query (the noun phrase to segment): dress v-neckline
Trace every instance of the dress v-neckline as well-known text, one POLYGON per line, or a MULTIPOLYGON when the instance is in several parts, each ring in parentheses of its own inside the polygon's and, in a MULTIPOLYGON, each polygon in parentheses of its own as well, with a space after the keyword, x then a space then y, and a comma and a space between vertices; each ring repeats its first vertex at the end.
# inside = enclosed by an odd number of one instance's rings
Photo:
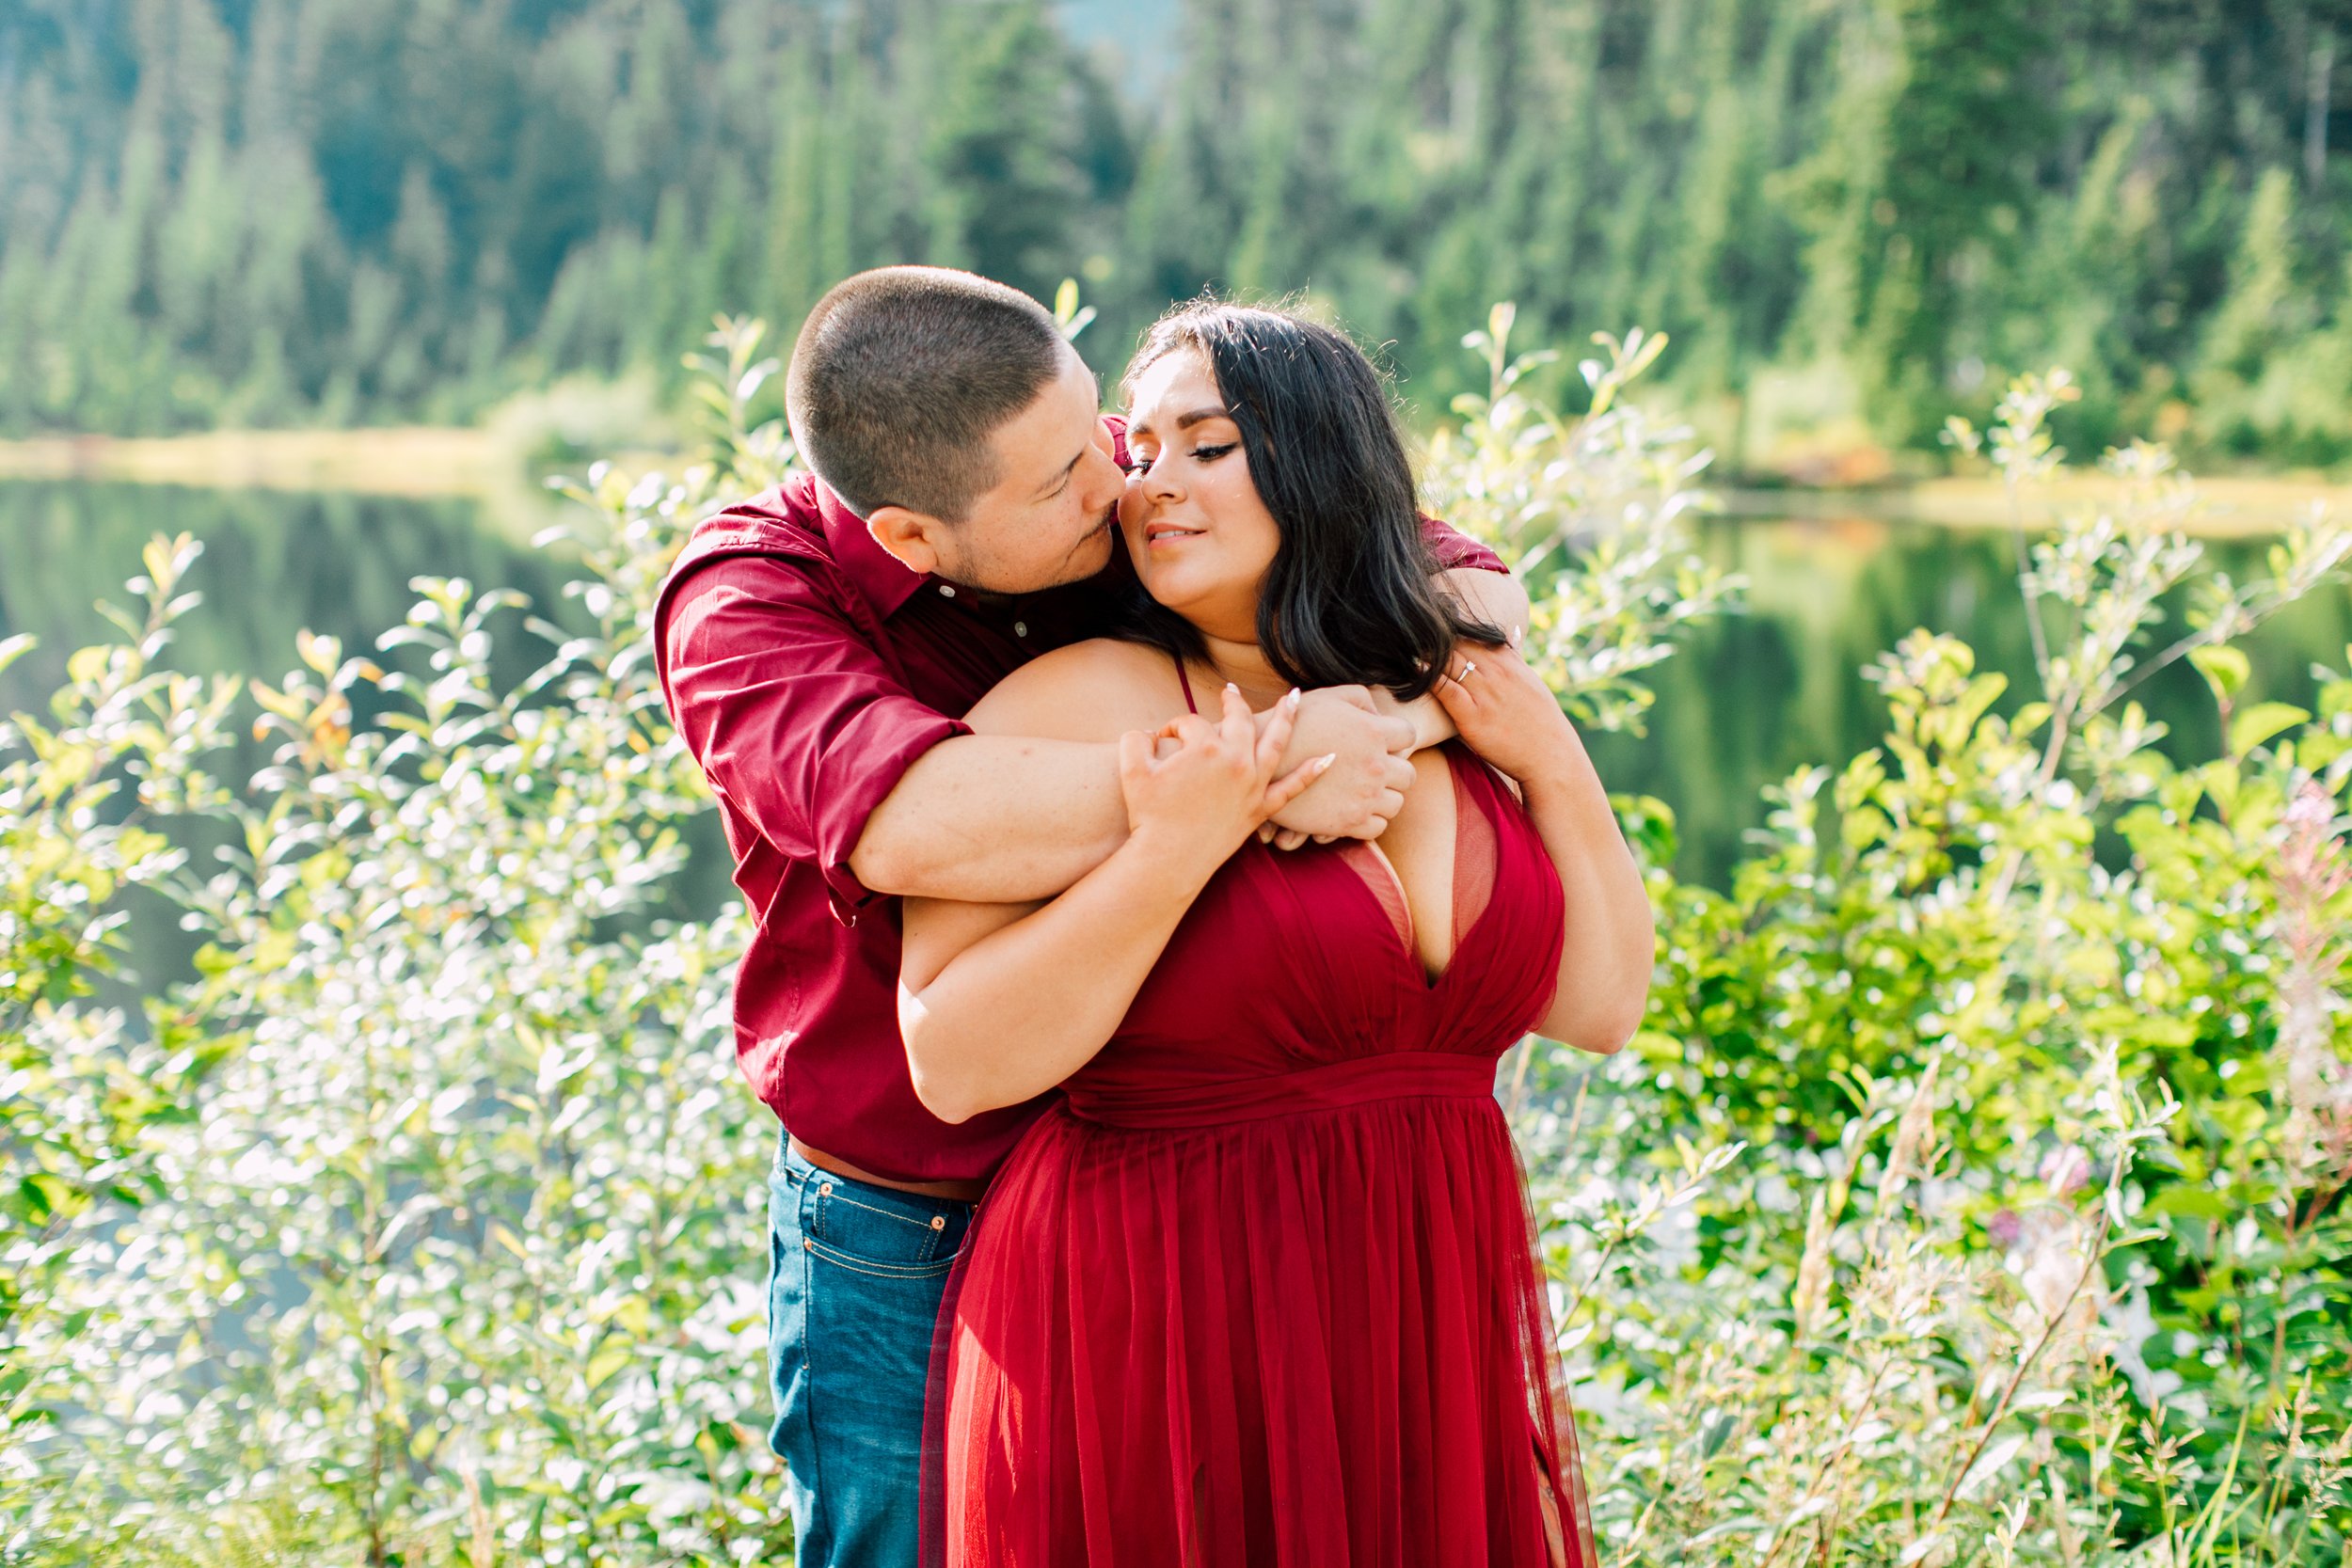
MULTIPOLYGON (((1396 947, 1401 959, 1425 994, 1436 994, 1454 974, 1473 939, 1480 933, 1496 902, 1492 888, 1478 912, 1459 932, 1444 965, 1433 975, 1422 959, 1418 946, 1419 925, 1401 876, 1376 841, 1366 841, 1362 846, 1395 890, 1405 927, 1401 929, 1382 898, 1355 866, 1346 866, 1347 875, 1379 909, 1382 928, 1396 947)), ((1454 790, 1457 827, 1454 861, 1450 870, 1450 899, 1458 897, 1462 847, 1459 829, 1465 766, 1451 747, 1442 749, 1454 790)), ((1488 818, 1488 832, 1500 833, 1501 825, 1493 820, 1484 802, 1472 799, 1469 808, 1488 818)))
MULTIPOLYGON (((1362 843, 1394 890, 1406 927, 1400 931, 1387 906, 1364 877, 1352 866, 1345 866, 1349 878, 1379 909, 1382 928, 1396 947, 1400 958, 1425 995, 1435 995, 1454 974, 1473 937, 1480 933, 1495 903, 1492 888, 1476 916, 1459 930, 1445 965, 1433 975, 1422 960, 1418 946, 1419 927, 1401 876, 1375 840, 1362 843)), ((1456 829, 1454 862, 1450 869, 1450 897, 1458 897, 1462 848, 1459 829, 1464 766, 1453 747, 1440 747, 1449 769, 1449 781, 1455 794, 1456 829)), ((1200 710, 1183 657, 1171 656, 1186 710, 1197 716, 1200 710)), ((1486 819, 1488 832, 1500 835, 1501 826, 1484 802, 1473 800, 1470 807, 1486 819)), ((1260 845, 1261 852, 1279 853, 1260 845)))

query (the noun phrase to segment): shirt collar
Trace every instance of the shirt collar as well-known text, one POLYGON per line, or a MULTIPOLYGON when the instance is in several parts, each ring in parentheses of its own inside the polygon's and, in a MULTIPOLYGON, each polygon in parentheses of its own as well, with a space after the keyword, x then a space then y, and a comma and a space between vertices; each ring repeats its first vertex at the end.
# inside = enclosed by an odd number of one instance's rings
POLYGON ((819 526, 835 562, 869 602, 878 616, 887 619, 932 578, 911 570, 890 555, 874 540, 865 521, 844 499, 813 476, 806 476, 818 515, 819 526))

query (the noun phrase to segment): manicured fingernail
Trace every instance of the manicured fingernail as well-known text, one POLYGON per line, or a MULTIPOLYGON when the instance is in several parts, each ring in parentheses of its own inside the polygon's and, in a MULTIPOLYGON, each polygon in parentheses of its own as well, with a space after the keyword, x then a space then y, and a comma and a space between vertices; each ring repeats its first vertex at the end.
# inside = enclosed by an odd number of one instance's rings
POLYGON ((1316 760, 1316 768, 1318 773, 1328 768, 1336 761, 1336 753, 1326 753, 1316 760))
POLYGON ((1303 699, 1303 693, 1298 688, 1293 688, 1285 698, 1286 707, 1295 712, 1303 699))

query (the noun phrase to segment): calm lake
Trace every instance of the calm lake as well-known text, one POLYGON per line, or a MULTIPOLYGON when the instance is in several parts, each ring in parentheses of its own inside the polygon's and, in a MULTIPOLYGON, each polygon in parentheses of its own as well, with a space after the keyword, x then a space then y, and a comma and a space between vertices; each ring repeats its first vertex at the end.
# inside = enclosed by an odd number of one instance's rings
MULTIPOLYGON (((2029 645, 2006 535, 1877 516, 1796 518, 1768 515, 1713 516, 1700 524, 1705 549, 1749 582, 1746 612, 1697 630, 1679 654, 1653 673, 1659 696, 1646 736, 1596 736, 1592 749, 1611 788, 1661 797, 1680 818, 1683 874, 1721 884, 1765 813, 1759 791, 1806 763, 1840 764, 1881 734, 1884 710, 1862 671, 1915 626, 1958 634, 1976 645, 1980 666, 2010 674, 2012 707, 2031 678, 2029 645)), ((105 634, 92 601, 122 594, 151 533, 191 531, 207 545, 191 582, 206 601, 184 624, 176 657, 186 669, 280 675, 294 665, 297 628, 338 634, 355 651, 404 618, 415 575, 467 576, 478 585, 518 587, 545 606, 558 606, 565 562, 520 542, 542 520, 494 528, 478 502, 211 490, 83 482, 0 482, 0 636, 35 632, 41 646, 0 676, 0 711, 41 712, 72 648, 105 634)), ((2308 704, 2313 660, 2341 667, 2352 630, 2352 594, 2335 587, 2266 626, 2252 643, 2256 696, 2308 704)), ((2217 730, 2211 700, 2185 663, 2151 681, 2143 695, 2183 754, 2210 755, 2217 730)), ((680 901, 706 909, 727 893, 714 825, 680 901)), ((2225 541, 2208 547, 2233 573, 2259 567, 2261 541, 2225 541)), ((541 650, 515 647, 516 674, 541 650)))

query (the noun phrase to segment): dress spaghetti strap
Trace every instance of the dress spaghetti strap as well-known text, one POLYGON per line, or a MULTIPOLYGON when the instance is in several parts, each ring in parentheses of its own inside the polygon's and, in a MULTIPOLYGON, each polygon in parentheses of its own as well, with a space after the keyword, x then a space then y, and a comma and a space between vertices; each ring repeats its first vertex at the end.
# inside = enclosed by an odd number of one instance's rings
POLYGON ((1174 663, 1188 712, 1198 715, 1200 711, 1198 707, 1185 668, 1184 659, 1175 657, 1174 663))

